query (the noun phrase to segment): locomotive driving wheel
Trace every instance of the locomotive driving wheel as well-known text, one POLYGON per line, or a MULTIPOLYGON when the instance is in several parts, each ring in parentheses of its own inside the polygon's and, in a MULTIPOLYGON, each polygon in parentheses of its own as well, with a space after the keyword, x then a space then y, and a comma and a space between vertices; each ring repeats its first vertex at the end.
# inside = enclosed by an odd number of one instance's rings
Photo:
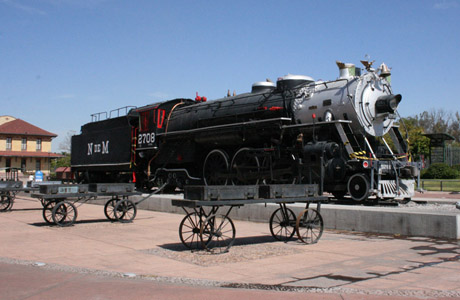
POLYGON ((321 236, 323 231, 324 227, 323 219, 318 211, 314 209, 309 208, 304 210, 298 215, 296 223, 296 231, 299 239, 303 242, 307 244, 312 244, 317 243, 321 236))
POLYGON ((215 149, 210 152, 206 157, 203 166, 203 176, 205 185, 226 185, 228 181, 227 175, 229 166, 228 160, 228 156, 225 151, 219 149, 215 149))
POLYGON ((370 185, 369 180, 365 174, 359 173, 361 174, 356 174, 351 177, 348 182, 348 191, 354 201, 362 201, 367 199, 369 195, 369 193, 370 185))
POLYGON ((200 230, 200 237, 203 247, 207 250, 217 254, 222 253, 226 253, 234 243, 236 234, 235 227, 232 221, 228 216, 224 215, 211 214, 202 222, 200 230))
POLYGON ((294 213, 291 209, 284 207, 280 207, 271 215, 269 223, 271 233, 274 238, 279 241, 288 241, 293 236, 295 231, 296 217, 294 213))
POLYGON ((238 185, 257 185, 259 181, 258 175, 260 170, 260 166, 259 159, 255 156, 251 156, 249 152, 251 148, 242 148, 237 151, 233 157, 230 165, 232 174, 234 174, 234 178, 232 180, 233 184, 238 185))

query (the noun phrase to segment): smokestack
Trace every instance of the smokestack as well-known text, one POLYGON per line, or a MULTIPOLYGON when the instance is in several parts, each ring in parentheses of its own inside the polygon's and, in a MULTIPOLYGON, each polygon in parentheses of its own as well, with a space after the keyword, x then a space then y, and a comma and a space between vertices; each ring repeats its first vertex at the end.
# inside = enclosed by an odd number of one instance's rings
POLYGON ((336 61, 336 63, 339 68, 340 74, 339 78, 342 79, 350 78, 351 77, 355 76, 355 65, 351 63, 345 63, 338 61, 336 61))

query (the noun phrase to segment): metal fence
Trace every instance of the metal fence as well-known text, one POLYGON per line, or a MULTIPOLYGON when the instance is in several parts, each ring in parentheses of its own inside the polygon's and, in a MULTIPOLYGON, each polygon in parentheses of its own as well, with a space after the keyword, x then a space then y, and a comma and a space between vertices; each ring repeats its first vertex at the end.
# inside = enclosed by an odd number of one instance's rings
POLYGON ((446 155, 446 163, 450 165, 451 166, 460 164, 460 147, 452 147, 452 145, 448 145, 445 149, 446 155))
MULTIPOLYGON (((450 166, 456 165, 460 165, 460 147, 457 146, 447 145, 446 144, 445 148, 439 147, 434 147, 432 148, 431 159, 431 163, 445 163, 449 165, 450 166)), ((427 161, 427 168, 429 165, 429 161, 427 161)))
POLYGON ((460 180, 454 180, 432 179, 421 179, 421 187, 423 190, 434 191, 443 191, 456 192, 460 192, 460 180))

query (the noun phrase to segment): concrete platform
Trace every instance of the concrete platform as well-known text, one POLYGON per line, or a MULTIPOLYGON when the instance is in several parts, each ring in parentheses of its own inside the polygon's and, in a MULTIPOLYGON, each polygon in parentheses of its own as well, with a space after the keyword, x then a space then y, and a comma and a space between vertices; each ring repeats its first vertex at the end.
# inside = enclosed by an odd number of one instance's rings
MULTIPOLYGON (((417 236, 450 239, 460 239, 460 210, 441 211, 411 208, 387 207, 352 206, 342 205, 324 204, 320 208, 326 229, 331 229, 362 232, 367 233, 390 234, 400 236, 417 236)), ((229 217, 233 219, 257 222, 268 222, 271 215, 279 206, 275 204, 255 204, 233 209, 229 217)), ((183 208, 171 206, 171 199, 181 199, 182 195, 161 195, 153 196, 141 203, 138 208, 171 213, 183 213, 183 208)), ((434 201, 436 194, 423 194, 415 199, 427 201, 434 201)), ((304 208, 304 204, 288 205, 297 216, 304 208)), ((444 203, 455 204, 456 198, 444 199, 444 203)), ((133 197, 133 201, 139 201, 142 196, 133 197)), ((311 207, 316 208, 315 203, 311 207)))
POLYGON ((460 298, 460 250, 458 241, 420 237, 399 237, 384 235, 355 233, 326 229, 318 244, 306 245, 294 239, 287 243, 277 242, 270 236, 267 224, 235 220, 237 235, 236 243, 227 254, 212 255, 204 251, 193 252, 186 250, 179 240, 178 228, 183 215, 143 210, 139 210, 135 221, 127 224, 113 223, 105 219, 102 206, 85 204, 78 207, 78 219, 74 226, 63 228, 46 225, 41 216, 41 206, 38 201, 19 196, 12 211, 0 214, 0 299, 122 299, 128 297, 135 299, 154 299, 153 284, 169 284, 169 297, 158 297, 164 299, 224 299, 252 297, 262 299, 363 299, 429 299, 460 298), (219 297, 228 290, 233 296, 219 297), (123 274, 136 277, 132 279, 123 278, 123 274), (189 287, 206 289, 197 291, 189 287))

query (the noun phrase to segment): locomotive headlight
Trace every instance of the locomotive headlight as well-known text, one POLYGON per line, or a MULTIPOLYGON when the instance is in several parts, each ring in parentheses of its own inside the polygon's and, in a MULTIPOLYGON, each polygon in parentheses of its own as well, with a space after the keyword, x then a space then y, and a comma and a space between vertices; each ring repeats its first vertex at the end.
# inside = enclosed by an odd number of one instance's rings
POLYGON ((396 110, 402 98, 403 97, 399 94, 395 95, 391 94, 391 95, 382 96, 378 98, 375 104, 375 109, 377 114, 388 113, 389 113, 393 114, 396 110))

